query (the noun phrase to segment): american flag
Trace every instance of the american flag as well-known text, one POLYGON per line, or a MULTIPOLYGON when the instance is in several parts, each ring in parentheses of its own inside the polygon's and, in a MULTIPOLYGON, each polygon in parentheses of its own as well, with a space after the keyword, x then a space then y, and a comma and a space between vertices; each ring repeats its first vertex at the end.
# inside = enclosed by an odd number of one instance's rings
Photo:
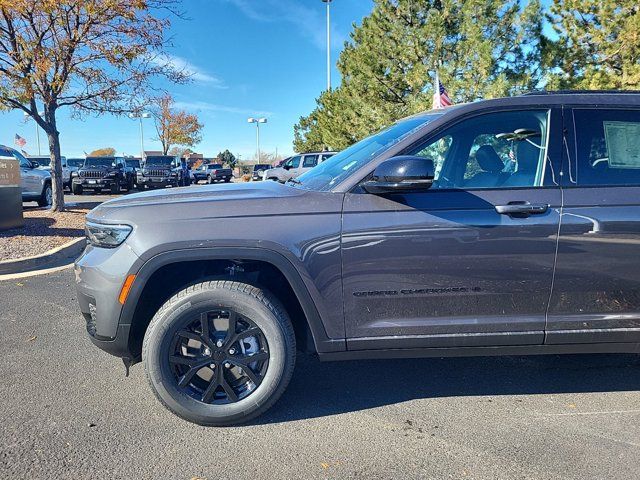
POLYGON ((446 89, 440 81, 438 73, 436 72, 435 80, 434 84, 433 109, 438 109, 453 105, 453 103, 449 97, 448 93, 446 89))
POLYGON ((20 147, 24 147, 26 144, 27 143, 25 139, 17 134, 15 134, 14 142, 16 146, 20 147))

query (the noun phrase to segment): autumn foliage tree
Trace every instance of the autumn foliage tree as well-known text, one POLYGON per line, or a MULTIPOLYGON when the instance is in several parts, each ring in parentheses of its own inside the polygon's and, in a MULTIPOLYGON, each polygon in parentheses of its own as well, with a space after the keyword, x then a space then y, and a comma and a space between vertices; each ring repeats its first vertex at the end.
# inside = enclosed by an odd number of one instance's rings
POLYGON ((189 146, 193 146, 197 144, 201 141, 201 134, 203 126, 199 121, 197 116, 175 108, 173 98, 169 95, 164 95, 156 100, 156 105, 153 111, 157 135, 157 139, 161 142, 164 156, 174 145, 189 146))
POLYGON ((109 113, 122 114, 135 110, 138 100, 146 95, 152 78, 158 75, 177 81, 185 80, 187 76, 173 67, 170 62, 161 61, 167 42, 165 34, 176 5, 174 0, 0 0, 0 105, 9 109, 20 109, 33 118, 47 134, 53 175, 53 210, 62 211, 64 207, 60 153, 60 135, 57 124, 59 110, 66 107, 71 109, 75 115, 109 113))
POLYGON ((108 157, 115 156, 116 152, 116 149, 112 147, 104 147, 106 148, 101 148, 91 151, 88 156, 95 157, 108 157))

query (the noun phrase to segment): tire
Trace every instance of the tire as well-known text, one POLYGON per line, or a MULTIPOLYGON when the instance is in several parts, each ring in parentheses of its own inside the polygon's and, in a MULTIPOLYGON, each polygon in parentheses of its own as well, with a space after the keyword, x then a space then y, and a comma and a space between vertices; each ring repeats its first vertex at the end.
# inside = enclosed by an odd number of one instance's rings
POLYGON ((269 177, 267 180, 279 182, 279 179, 275 177, 269 177))
POLYGON ((113 194, 118 194, 120 189, 119 190, 119 185, 116 181, 116 183, 112 184, 110 188, 110 193, 113 194))
MULTIPOLYGON (((228 281, 209 281, 187 287, 168 300, 154 316, 145 334, 142 351, 142 360, 148 381, 155 395, 166 408, 187 421, 206 426, 228 426, 246 422, 263 413, 274 404, 287 387, 294 369, 296 349, 294 331, 288 316, 279 301, 269 293, 259 288, 243 283, 228 281), (202 341, 195 357, 187 358, 204 363, 195 369, 184 364, 183 352, 193 344, 193 332, 203 332, 206 323, 211 350, 202 341), (218 331, 213 319, 224 318, 225 313, 230 319, 232 314, 238 319, 231 335, 231 329, 218 331), (250 330, 255 336, 231 343, 232 339, 250 330), (235 377, 238 371, 246 378, 246 383, 239 384, 235 377), (254 354, 259 354, 262 360, 248 363, 254 354), (255 342, 254 352, 246 353, 247 346, 255 342), (187 384, 181 387, 178 383, 188 377, 187 384), (245 359, 242 367, 237 367, 239 359, 245 359), (245 388, 237 392, 232 384, 234 380, 237 388, 245 388), (203 401, 210 391, 213 398, 203 401), (243 368, 250 369, 252 375, 243 372, 243 368), (207 382, 201 375, 212 378, 207 382), (239 347, 234 357, 234 346, 239 347), (231 388, 234 399, 226 388, 231 388), (258 378, 257 383, 248 377, 258 378)), ((197 338, 203 339, 203 333, 196 333, 197 338)))
POLYGON ((41 193, 41 195, 37 202, 40 207, 44 207, 49 206, 52 204, 52 187, 50 183, 45 183, 45 184, 41 193))
POLYGON ((83 189, 82 185, 74 184, 72 184, 72 193, 75 195, 82 195, 83 191, 83 189))
POLYGON ((226 183, 230 183, 231 181, 231 179, 229 178, 225 178, 224 181, 226 183))
POLYGON ((214 183, 214 182, 211 176, 209 176, 211 175, 207 176, 207 183, 210 184, 214 183))

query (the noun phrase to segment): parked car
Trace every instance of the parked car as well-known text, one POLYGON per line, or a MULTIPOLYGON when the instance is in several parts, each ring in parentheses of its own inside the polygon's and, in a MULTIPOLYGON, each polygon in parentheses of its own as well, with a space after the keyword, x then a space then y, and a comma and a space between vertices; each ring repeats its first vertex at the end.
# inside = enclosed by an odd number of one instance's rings
POLYGON ((270 164, 257 164, 253 166, 252 176, 252 180, 254 181, 258 181, 262 180, 262 176, 264 171, 272 168, 270 164))
POLYGON ((129 167, 133 169, 134 187, 138 189, 138 177, 142 175, 142 166, 140 158, 130 157, 126 158, 126 162, 129 167))
MULTIPOLYGON (((50 156, 38 155, 30 155, 26 157, 33 162, 39 163, 37 168, 44 170, 51 171, 51 160, 50 156)), ((66 157, 62 155, 61 160, 63 188, 67 188, 71 189, 71 170, 68 165, 66 157)))
POLYGON ((475 102, 411 116, 352 146, 285 185, 274 182, 250 183, 114 200, 87 214, 88 247, 75 264, 78 297, 91 341, 130 364, 142 360, 151 387, 164 406, 185 419, 204 425, 227 425, 247 421, 268 409, 286 388, 296 361, 296 347, 317 353, 321 360, 405 357, 640 352, 640 154, 637 147, 640 128, 640 93, 542 93, 538 94, 475 102))
POLYGON ((82 194, 85 190, 98 191, 108 190, 113 194, 119 193, 121 189, 128 191, 132 189, 134 185, 134 171, 133 167, 127 165, 125 157, 87 157, 83 165, 78 171, 78 176, 74 176, 72 180, 72 192, 75 194, 82 194))
POLYGON ((68 158, 67 161, 67 167, 69 168, 70 172, 71 181, 72 181, 74 177, 78 176, 78 170, 84 165, 85 159, 86 158, 68 158))
POLYGON ((207 165, 203 164, 204 165, 201 165, 197 168, 191 170, 191 171, 193 175, 193 179, 194 183, 198 183, 202 180, 206 181, 207 179, 207 165))
POLYGON ((207 164, 206 167, 206 179, 209 184, 216 182, 222 181, 226 182, 230 182, 233 176, 232 170, 229 168, 224 168, 222 164, 207 164))
POLYGON ((52 201, 52 183, 50 170, 40 169, 38 162, 28 159, 18 151, 10 147, 0 145, 0 157, 10 158, 14 158, 19 161, 20 167, 22 198, 23 202, 35 201, 42 207, 51 205, 52 201))
POLYGON ((279 167, 268 169, 263 172, 263 179, 278 181, 283 183, 292 178, 296 178, 307 171, 335 155, 336 152, 308 152, 310 153, 301 154, 293 156, 288 159, 279 167))
POLYGON ((142 170, 142 174, 138 177, 138 185, 144 189, 153 188, 164 188, 168 186, 174 187, 187 185, 189 182, 188 177, 188 173, 181 167, 179 158, 174 156, 159 156, 147 156, 142 170))

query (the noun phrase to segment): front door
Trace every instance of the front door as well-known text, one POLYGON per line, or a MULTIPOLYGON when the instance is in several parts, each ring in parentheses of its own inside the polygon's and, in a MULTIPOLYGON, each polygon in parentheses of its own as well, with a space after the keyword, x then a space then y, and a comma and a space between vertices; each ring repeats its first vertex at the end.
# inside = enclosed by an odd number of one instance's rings
POLYGON ((349 349, 404 348, 543 344, 545 317, 551 291, 562 195, 554 175, 560 164, 560 148, 555 131, 560 129, 560 114, 554 110, 539 109, 524 111, 500 111, 472 117, 451 126, 435 136, 428 136, 402 154, 421 155, 436 165, 436 178, 431 189, 426 192, 384 195, 372 195, 357 187, 345 196, 342 249, 346 331, 349 349))
POLYGON ((565 112, 568 157, 564 167, 564 206, 560 234, 554 291, 549 309, 547 343, 640 342, 640 106, 634 108, 576 108, 565 112))

